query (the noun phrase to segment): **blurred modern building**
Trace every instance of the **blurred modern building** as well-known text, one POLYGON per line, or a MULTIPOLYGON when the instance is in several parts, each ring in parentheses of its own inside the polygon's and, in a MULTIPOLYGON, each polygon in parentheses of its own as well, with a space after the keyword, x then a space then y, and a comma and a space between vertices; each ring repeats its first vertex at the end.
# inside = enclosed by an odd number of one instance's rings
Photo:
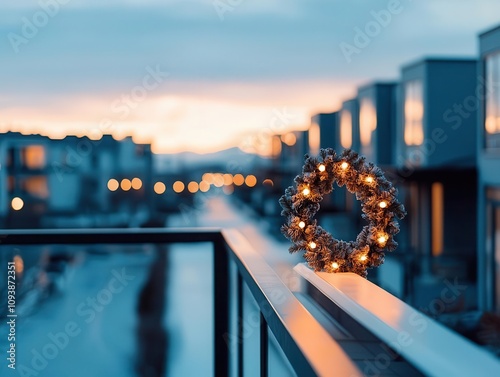
POLYGON ((18 133, 7 133, 0 135, 0 220, 4 226, 9 224, 13 227, 39 227, 41 216, 58 203, 51 200, 49 190, 51 169, 48 157, 50 140, 37 135, 25 136, 18 133))
POLYGON ((347 149, 351 149, 359 151, 360 147, 359 118, 359 104, 357 98, 354 98, 343 102, 339 117, 339 136, 336 141, 335 145, 338 150, 347 149))
POLYGON ((394 149, 396 122, 396 83, 387 83, 375 82, 359 88, 357 97, 359 106, 359 124, 360 146, 359 152, 369 160, 380 166, 390 165, 393 161, 394 149))
MULTIPOLYGON (((412 250, 416 278, 412 283, 412 299, 415 305, 429 300, 429 294, 434 294, 433 285, 439 286, 443 280, 457 277, 474 286, 476 279, 476 259, 475 255, 476 221, 475 209, 476 205, 475 133, 476 123, 474 116, 464 116, 460 111, 465 100, 475 93, 477 60, 467 59, 425 59, 403 67, 401 76, 397 123, 399 131, 396 145, 401 154, 397 156, 396 166, 404 181, 401 190, 409 215, 405 222, 407 229, 401 234, 402 244, 412 250), (461 229, 459 238, 455 233, 457 228, 461 229)), ((475 304, 475 295, 471 294, 462 304, 471 309, 475 304)))
POLYGON ((500 26, 479 35, 480 60, 476 84, 476 90, 468 101, 478 107, 477 148, 477 162, 479 171, 477 240, 479 284, 479 302, 481 309, 489 311, 500 312, 500 26))
POLYGON ((118 142, 110 136, 104 136, 98 140, 92 140, 86 137, 69 136, 59 140, 54 140, 38 135, 24 135, 12 132, 0 135, 0 218, 5 228, 44 228, 111 226, 126 224, 126 214, 138 213, 140 208, 146 217, 151 207, 145 194, 151 187, 152 173, 152 156, 150 146, 143 144, 135 144, 130 137, 118 142))
POLYGON ((320 149, 331 148, 337 138, 338 128, 338 122, 339 112, 333 112, 331 113, 320 113, 312 116, 310 125, 308 130, 309 138, 309 154, 313 156, 317 156, 320 149))
MULTIPOLYGON (((477 61, 473 59, 427 58, 402 67, 400 82, 374 82, 358 88, 358 96, 344 102, 338 112, 314 115, 306 135, 306 153, 317 156, 320 148, 334 147, 338 152, 348 148, 356 150, 384 169, 388 177, 394 181, 400 192, 400 200, 404 202, 408 212, 397 238, 400 245, 398 252, 387 256, 385 264, 376 278, 378 282, 394 293, 417 306, 435 298, 444 280, 455 278, 467 283, 470 288, 459 304, 449 310, 470 310, 477 307, 476 296, 476 244, 477 240, 476 217, 477 195, 476 152, 476 109, 468 98, 474 95, 477 84, 477 61), (460 227, 460 237, 455 236, 460 227)), ((333 194, 323 200, 318 218, 327 229, 335 229, 335 235, 342 239, 353 239, 363 224, 359 204, 345 188, 335 187, 333 194)), ((291 177, 299 173, 303 162, 299 157, 304 148, 293 147, 295 153, 282 142, 283 135, 275 135, 275 165, 277 171, 286 172, 291 177)), ((281 192, 289 185, 284 185, 281 192)))

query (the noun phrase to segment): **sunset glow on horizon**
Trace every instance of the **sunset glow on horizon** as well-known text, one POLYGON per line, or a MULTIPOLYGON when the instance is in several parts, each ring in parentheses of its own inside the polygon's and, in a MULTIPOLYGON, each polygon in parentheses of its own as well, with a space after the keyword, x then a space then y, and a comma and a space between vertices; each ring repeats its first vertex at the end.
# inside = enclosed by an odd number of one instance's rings
MULTIPOLYGON (((104 135, 111 135, 118 141, 130 135, 136 143, 151 143, 153 153, 175 153, 187 151, 203 154, 215 152, 233 147, 238 147, 246 152, 269 155, 267 147, 262 145, 262 135, 307 128, 311 114, 320 103, 327 107, 324 92, 326 87, 316 93, 311 92, 308 101, 302 106, 296 105, 303 102, 302 98, 288 100, 296 106, 282 105, 271 97, 266 104, 261 97, 258 101, 248 101, 220 99, 209 99, 191 96, 167 95, 147 98, 125 116, 114 109, 110 100, 105 99, 75 97, 72 101, 67 99, 50 105, 26 107, 3 108, 0 132, 12 131, 27 134, 40 134, 55 139, 61 139, 68 135, 81 137, 86 136, 96 141, 104 135), (249 140, 256 145, 248 145, 249 140)), ((304 96, 302 91, 298 97, 304 96)))

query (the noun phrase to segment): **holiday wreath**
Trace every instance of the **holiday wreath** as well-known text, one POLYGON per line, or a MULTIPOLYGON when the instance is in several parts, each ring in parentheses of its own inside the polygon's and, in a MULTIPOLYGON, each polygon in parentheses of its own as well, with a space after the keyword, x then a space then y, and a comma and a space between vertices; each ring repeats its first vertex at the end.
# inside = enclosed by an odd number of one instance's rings
POLYGON ((406 214, 404 207, 396 198, 397 191, 385 177, 382 171, 371 162, 366 162, 364 157, 351 150, 346 150, 339 156, 332 148, 321 149, 318 158, 306 156, 302 174, 295 178, 295 186, 288 187, 279 202, 282 208, 282 215, 286 217, 286 224, 281 227, 282 233, 294 244, 288 249, 291 253, 305 250, 304 256, 310 266, 317 271, 338 272, 354 272, 366 278, 368 268, 379 266, 384 262, 384 250, 392 251, 396 249, 397 245, 393 238, 399 231, 398 219, 402 219, 406 214), (332 192, 334 182, 340 187, 345 185, 348 191, 355 194, 357 199, 361 201, 362 217, 368 221, 368 225, 364 226, 355 241, 345 241, 336 239, 318 224, 314 217, 320 209, 320 204, 324 196, 332 192))

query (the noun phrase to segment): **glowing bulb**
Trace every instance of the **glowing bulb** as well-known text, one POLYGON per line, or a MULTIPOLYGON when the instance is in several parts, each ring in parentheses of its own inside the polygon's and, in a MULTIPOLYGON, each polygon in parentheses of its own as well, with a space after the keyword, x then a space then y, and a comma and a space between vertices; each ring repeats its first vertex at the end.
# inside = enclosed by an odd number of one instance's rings
POLYGON ((338 269, 339 268, 339 264, 337 262, 333 262, 332 264, 332 268, 334 269, 338 269))
POLYGON ((305 223, 304 221, 300 221, 299 224, 299 226, 302 230, 304 228, 306 224, 305 223))
POLYGON ((256 185, 257 181, 256 177, 253 175, 248 175, 245 179, 245 184, 249 187, 254 187, 256 185))
POLYGON ((207 182, 202 180, 199 185, 199 188, 201 192, 205 192, 209 191, 210 187, 210 184, 207 182))
POLYGON ((21 274, 23 272, 24 268, 24 262, 21 256, 17 255, 15 255, 13 259, 14 264, 15 266, 15 270, 16 272, 21 274))
POLYGON ((240 186, 245 182, 245 178, 240 174, 235 174, 233 178, 233 182, 236 186, 240 186))
POLYGON ((107 186, 110 191, 116 191, 119 187, 119 182, 115 179, 109 179, 107 186))
POLYGON ((369 176, 367 178, 366 176, 365 182, 369 184, 373 183, 374 181, 373 177, 369 176))
POLYGON ((318 169, 320 172, 324 172, 326 168, 325 165, 321 164, 322 165, 319 165, 318 169))
POLYGON ((382 235, 378 237, 377 242, 381 245, 383 246, 386 242, 388 239, 387 235, 382 235))
POLYGON ((141 179, 136 177, 137 178, 133 178, 131 182, 131 185, 133 189, 137 190, 141 189, 141 188, 143 184, 141 179))
POLYGON ((210 184, 214 183, 214 177, 212 173, 207 172, 202 175, 202 181, 204 181, 210 184))
POLYGON ((265 179, 262 183, 263 185, 272 187, 273 185, 274 187, 274 183, 273 180, 268 178, 269 179, 265 179))
POLYGON ((343 162, 341 165, 341 167, 344 171, 345 170, 348 168, 349 164, 347 162, 343 162))
POLYGON ((195 193, 199 190, 199 184, 197 182, 193 181, 191 181, 188 185, 188 190, 189 192, 194 194, 195 193))
POLYGON ((123 191, 129 191, 131 189, 132 185, 131 181, 130 180, 125 178, 124 180, 123 178, 120 184, 120 188, 121 187, 123 191))
POLYGON ((386 208, 387 206, 387 202, 383 201, 382 200, 379 204, 379 207, 382 208, 386 208))
POLYGON ((184 190, 185 186, 183 182, 179 181, 177 181, 173 184, 173 188, 174 192, 179 193, 180 193, 184 190))
POLYGON ((11 207, 16 211, 18 211, 22 209, 24 205, 24 201, 20 198, 18 197, 14 197, 11 202, 11 207))
POLYGON ((166 191, 166 187, 164 183, 162 182, 156 182, 153 188, 156 194, 160 195, 164 193, 166 191))
POLYGON ((316 244, 315 242, 311 242, 310 241, 309 246, 311 249, 315 249, 317 245, 316 244))
POLYGON ((366 255, 362 255, 360 258, 361 261, 366 261, 367 260, 367 256, 366 255))
POLYGON ((305 195, 306 196, 310 194, 310 192, 309 188, 304 188, 302 192, 304 196, 305 195))

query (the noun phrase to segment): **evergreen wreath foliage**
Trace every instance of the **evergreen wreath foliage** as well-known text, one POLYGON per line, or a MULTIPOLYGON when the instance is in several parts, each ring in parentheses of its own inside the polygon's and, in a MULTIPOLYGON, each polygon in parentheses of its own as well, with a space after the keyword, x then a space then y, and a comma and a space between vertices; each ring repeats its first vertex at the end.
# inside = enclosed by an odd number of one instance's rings
POLYGON ((339 155, 331 148, 321 149, 318 158, 306 155, 302 173, 295 178, 295 185, 288 187, 279 201, 283 209, 281 214, 287 218, 280 231, 294 244, 288 249, 292 253, 304 250, 304 256, 310 267, 317 271, 338 272, 354 272, 366 278, 368 268, 377 267, 384 263, 384 251, 393 251, 398 247, 394 237, 399 231, 398 221, 406 215, 405 207, 397 200, 397 190, 385 177, 381 169, 370 162, 366 162, 364 157, 349 149, 345 150, 339 155), (341 187, 345 185, 348 191, 355 194, 357 200, 361 201, 362 216, 368 223, 358 235, 355 241, 345 241, 336 239, 318 224, 314 217, 320 209, 320 204, 324 196, 332 192, 334 183, 341 187))

